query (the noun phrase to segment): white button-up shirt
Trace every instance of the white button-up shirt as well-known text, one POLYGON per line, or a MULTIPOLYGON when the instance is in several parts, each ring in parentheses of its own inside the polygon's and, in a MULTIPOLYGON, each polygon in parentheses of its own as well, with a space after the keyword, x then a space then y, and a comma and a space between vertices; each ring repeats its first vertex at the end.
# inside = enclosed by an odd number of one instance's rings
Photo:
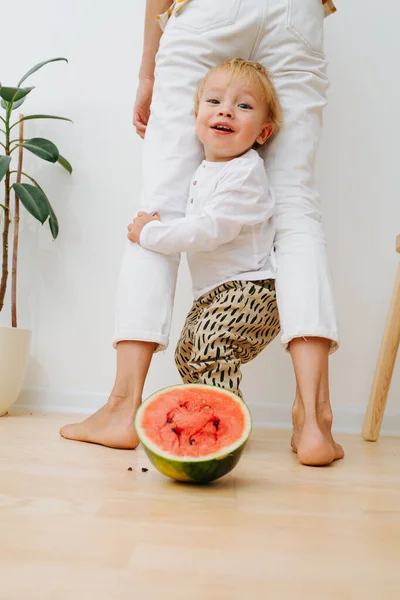
POLYGON ((250 150, 242 156, 226 162, 212 162, 204 160, 196 171, 191 181, 186 216, 168 222, 152 221, 143 228, 140 238, 140 246, 166 255, 179 252, 186 252, 193 285, 193 294, 196 299, 223 283, 233 280, 261 280, 275 277, 276 265, 273 251, 274 229, 274 201, 268 183, 263 161, 255 150, 250 150))

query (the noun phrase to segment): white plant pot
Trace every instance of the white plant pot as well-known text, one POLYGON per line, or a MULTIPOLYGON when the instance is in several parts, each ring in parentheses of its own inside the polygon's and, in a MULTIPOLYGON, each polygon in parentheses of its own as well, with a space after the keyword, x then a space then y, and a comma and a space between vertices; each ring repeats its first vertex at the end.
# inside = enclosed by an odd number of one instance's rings
POLYGON ((0 417, 6 414, 11 407, 16 401, 22 388, 25 375, 30 346, 31 334, 31 330, 15 328, 0 327, 0 417))

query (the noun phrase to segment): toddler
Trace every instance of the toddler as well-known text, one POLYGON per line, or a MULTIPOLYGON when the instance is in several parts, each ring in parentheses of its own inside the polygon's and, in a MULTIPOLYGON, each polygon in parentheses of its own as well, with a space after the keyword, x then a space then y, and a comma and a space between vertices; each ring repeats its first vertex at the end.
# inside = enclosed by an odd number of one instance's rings
POLYGON ((194 174, 191 181, 186 216, 167 222, 160 220, 160 214, 140 212, 128 228, 128 238, 151 251, 167 254, 186 252, 192 279, 194 302, 185 322, 175 353, 176 364, 184 383, 203 383, 228 389, 240 396, 241 365, 255 358, 279 333, 279 319, 275 295, 274 220, 274 199, 268 184, 263 161, 257 150, 278 131, 281 120, 281 111, 277 95, 268 73, 261 64, 240 59, 233 59, 210 70, 197 88, 195 99, 196 133, 204 148, 205 158, 194 174))

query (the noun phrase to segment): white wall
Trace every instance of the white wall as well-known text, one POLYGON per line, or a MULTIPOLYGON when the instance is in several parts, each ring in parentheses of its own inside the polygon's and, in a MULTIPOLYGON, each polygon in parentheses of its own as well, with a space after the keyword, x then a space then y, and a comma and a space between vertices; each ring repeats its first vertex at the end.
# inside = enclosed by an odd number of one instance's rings
MULTIPOLYGON (((42 229, 29 217, 24 218, 19 284, 20 325, 34 328, 32 353, 21 403, 51 408, 91 410, 106 398, 114 380, 115 356, 112 346, 114 292, 127 224, 136 210, 141 182, 140 161, 141 141, 134 133, 131 120, 141 50, 144 0, 123 0, 113 3, 103 0, 91 0, 56 3, 52 0, 21 0, 7 5, 7 21, 15 26, 2 29, 2 48, 12 48, 9 54, 1 53, 0 70, 2 85, 13 85, 35 62, 55 56, 68 56, 69 64, 52 64, 33 76, 30 84, 38 86, 24 106, 26 111, 58 114, 72 117, 74 125, 52 121, 32 121, 27 127, 27 135, 49 137, 75 166, 72 178, 59 167, 26 156, 26 170, 37 177, 52 201, 60 221, 60 238, 53 243, 46 226, 42 229)), ((353 429, 359 426, 368 395, 398 260, 394 250, 395 235, 400 232, 400 173, 398 162, 400 84, 398 74, 400 5, 394 0, 388 0, 384 11, 376 10, 376 0, 337 0, 339 12, 326 21, 326 48, 330 63, 331 90, 318 166, 318 176, 336 292, 342 348, 331 360, 332 397, 340 428, 353 429)), ((288 408, 293 396, 293 377, 289 360, 277 342, 244 370, 244 390, 258 421, 288 422, 288 408)), ((187 270, 181 270, 170 350, 154 358, 145 393, 179 381, 173 362, 173 348, 191 299, 187 270)), ((399 408, 400 367, 393 380, 388 409, 389 413, 399 408)), ((7 324, 8 314, 2 314, 0 324, 7 324)))

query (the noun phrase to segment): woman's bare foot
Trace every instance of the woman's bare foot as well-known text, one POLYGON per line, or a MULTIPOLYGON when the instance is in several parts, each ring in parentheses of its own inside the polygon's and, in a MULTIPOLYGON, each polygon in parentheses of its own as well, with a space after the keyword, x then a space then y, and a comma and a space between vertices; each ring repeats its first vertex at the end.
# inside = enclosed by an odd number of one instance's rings
POLYGON ((311 337, 306 339, 298 337, 290 342, 290 351, 294 366, 297 386, 296 397, 292 410, 293 432, 291 444, 293 450, 302 464, 312 466, 321 466, 328 465, 344 456, 343 448, 333 440, 331 431, 332 425, 332 414, 329 393, 328 360, 330 341, 324 338, 311 337))
POLYGON ((137 447, 139 442, 134 426, 134 417, 141 402, 133 403, 130 399, 126 398, 110 397, 108 403, 82 422, 66 425, 60 429, 60 433, 63 438, 79 441, 94 443, 114 448, 125 449, 133 449, 137 447))
POLYGON ((292 450, 296 453, 300 462, 305 465, 312 466, 325 466, 330 464, 334 461, 344 457, 344 451, 342 447, 334 441, 331 431, 332 423, 332 414, 330 406, 320 407, 316 414, 309 416, 305 419, 304 409, 301 399, 297 396, 292 410, 293 432, 291 443, 292 450))
POLYGON ((117 371, 115 383, 107 404, 82 422, 68 425, 61 428, 60 433, 62 437, 73 440, 94 443, 114 448, 125 449, 135 449, 139 443, 134 424, 135 415, 141 403, 144 384, 156 344, 152 342, 130 340, 118 342, 117 347, 117 371))

